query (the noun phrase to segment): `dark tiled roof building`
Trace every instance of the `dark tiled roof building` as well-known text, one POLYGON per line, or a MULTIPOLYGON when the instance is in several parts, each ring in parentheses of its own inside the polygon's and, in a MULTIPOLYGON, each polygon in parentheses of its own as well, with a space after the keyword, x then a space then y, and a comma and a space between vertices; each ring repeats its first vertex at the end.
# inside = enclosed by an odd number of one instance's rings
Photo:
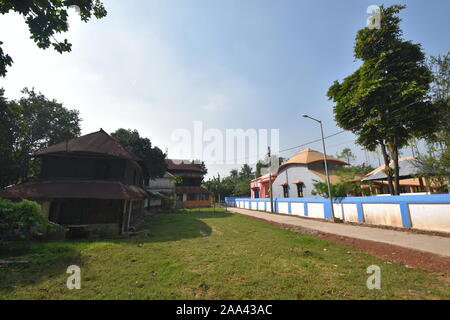
POLYGON ((124 233, 143 215, 143 201, 148 195, 142 187, 144 178, 143 174, 145 169, 140 159, 125 148, 116 140, 104 131, 95 132, 51 146, 36 153, 35 156, 41 159, 41 172, 35 181, 8 187, 0 191, 0 198, 29 199, 38 201, 51 221, 66 226, 70 229, 84 229, 89 232, 101 229, 106 229, 113 233, 124 233))

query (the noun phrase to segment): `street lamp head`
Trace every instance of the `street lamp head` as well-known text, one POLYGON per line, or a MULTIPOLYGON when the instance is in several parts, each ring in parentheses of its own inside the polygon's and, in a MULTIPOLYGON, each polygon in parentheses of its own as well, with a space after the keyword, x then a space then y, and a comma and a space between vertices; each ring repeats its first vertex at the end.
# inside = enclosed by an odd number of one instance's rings
POLYGON ((303 114, 302 117, 307 118, 309 118, 309 116, 305 114, 303 114))

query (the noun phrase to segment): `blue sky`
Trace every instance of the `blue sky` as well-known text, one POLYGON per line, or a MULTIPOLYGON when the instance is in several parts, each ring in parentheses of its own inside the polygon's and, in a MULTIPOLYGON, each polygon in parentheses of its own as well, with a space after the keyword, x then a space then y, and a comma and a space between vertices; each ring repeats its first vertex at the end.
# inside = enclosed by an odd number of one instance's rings
MULTIPOLYGON (((108 16, 104 19, 81 23, 75 17, 71 17, 71 29, 67 36, 73 44, 73 52, 64 55, 38 49, 29 38, 27 29, 20 17, 12 14, 0 17, 0 39, 15 61, 6 78, 0 80, 0 84, 11 98, 19 97, 21 87, 32 87, 72 108, 80 109, 83 133, 88 133, 102 128, 110 132, 120 127, 137 129, 163 150, 168 148, 171 158, 174 145, 170 138, 171 133, 178 128, 192 129, 193 121, 201 120, 206 128, 280 129, 280 148, 284 149, 316 139, 320 133, 316 123, 300 117, 303 112, 324 120, 325 134, 331 134, 340 130, 333 121, 332 104, 326 97, 326 91, 334 80, 340 80, 354 71, 360 63, 352 58, 355 33, 366 25, 367 7, 374 4, 408 4, 401 14, 405 39, 421 43, 427 55, 445 54, 450 48, 450 36, 449 1, 386 1, 382 3, 359 0, 347 1, 255 0, 238 1, 166 0, 131 1, 105 0, 108 16)), ((345 147, 351 147, 358 156, 358 163, 368 160, 374 165, 378 164, 377 155, 367 155, 353 144, 354 138, 349 132, 327 140, 328 154, 335 154, 345 147)), ((211 165, 210 174, 226 174, 233 166, 211 165)), ((297 150, 280 154, 287 158, 297 150)), ((321 145, 317 143, 308 146, 320 150, 321 145)))

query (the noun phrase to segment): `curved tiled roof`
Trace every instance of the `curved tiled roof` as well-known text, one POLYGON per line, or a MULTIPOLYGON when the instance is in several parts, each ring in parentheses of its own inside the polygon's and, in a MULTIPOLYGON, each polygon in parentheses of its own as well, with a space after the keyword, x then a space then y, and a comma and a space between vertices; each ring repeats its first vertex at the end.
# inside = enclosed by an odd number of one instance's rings
POLYGON ((190 161, 186 160, 180 160, 166 159, 167 169, 170 170, 176 170, 191 171, 195 171, 201 173, 202 173, 202 169, 198 166, 190 161))
MULTIPOLYGON (((323 157, 324 159, 323 153, 308 148, 301 151, 295 155, 293 156, 280 166, 279 169, 280 169, 291 164, 308 164, 316 162, 323 162, 323 157)), ((343 165, 349 165, 347 162, 340 160, 330 156, 327 156, 327 161, 329 161, 339 163, 343 165)))
POLYGON ((66 141, 50 146, 34 154, 37 156, 60 153, 91 153, 102 154, 137 161, 141 161, 141 159, 129 151, 116 140, 107 133, 101 129, 99 131, 66 141))
POLYGON ((54 180, 50 181, 39 181, 26 183, 8 187, 0 191, 0 197, 6 198, 45 199, 56 199, 60 198, 65 199, 69 198, 74 199, 116 199, 120 200, 133 199, 143 199, 147 197, 147 193, 140 187, 126 185, 120 182, 115 181, 93 180, 54 180))

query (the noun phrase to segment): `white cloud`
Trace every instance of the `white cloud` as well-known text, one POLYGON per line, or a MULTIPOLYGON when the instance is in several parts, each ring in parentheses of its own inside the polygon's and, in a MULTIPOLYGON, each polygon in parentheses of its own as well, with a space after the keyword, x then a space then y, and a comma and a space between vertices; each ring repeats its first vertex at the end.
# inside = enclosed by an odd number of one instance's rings
MULTIPOLYGON (((39 49, 31 39, 27 26, 20 15, 6 14, 0 21, 0 30, 7 30, 2 36, 3 50, 12 56, 14 63, 8 70, 6 78, 0 78, 0 87, 5 87, 7 97, 14 99, 19 98, 24 87, 32 87, 49 97, 63 103, 66 107, 78 109, 82 118, 82 133, 85 134, 102 128, 108 132, 115 130, 120 127, 136 129, 164 151, 167 147, 169 151, 175 146, 170 137, 172 132, 178 128, 192 129, 193 120, 202 119, 207 127, 215 127, 224 129, 230 125, 226 120, 236 111, 242 112, 242 105, 250 101, 255 93, 252 87, 244 78, 216 65, 208 66, 209 70, 187 68, 178 53, 156 29, 141 29, 129 30, 107 19, 82 23, 76 15, 72 14, 69 21, 70 29, 68 33, 56 35, 59 40, 66 38, 72 43, 72 52, 60 54, 50 48, 46 50, 39 49)), ((109 14, 114 15, 113 9, 109 14)))

